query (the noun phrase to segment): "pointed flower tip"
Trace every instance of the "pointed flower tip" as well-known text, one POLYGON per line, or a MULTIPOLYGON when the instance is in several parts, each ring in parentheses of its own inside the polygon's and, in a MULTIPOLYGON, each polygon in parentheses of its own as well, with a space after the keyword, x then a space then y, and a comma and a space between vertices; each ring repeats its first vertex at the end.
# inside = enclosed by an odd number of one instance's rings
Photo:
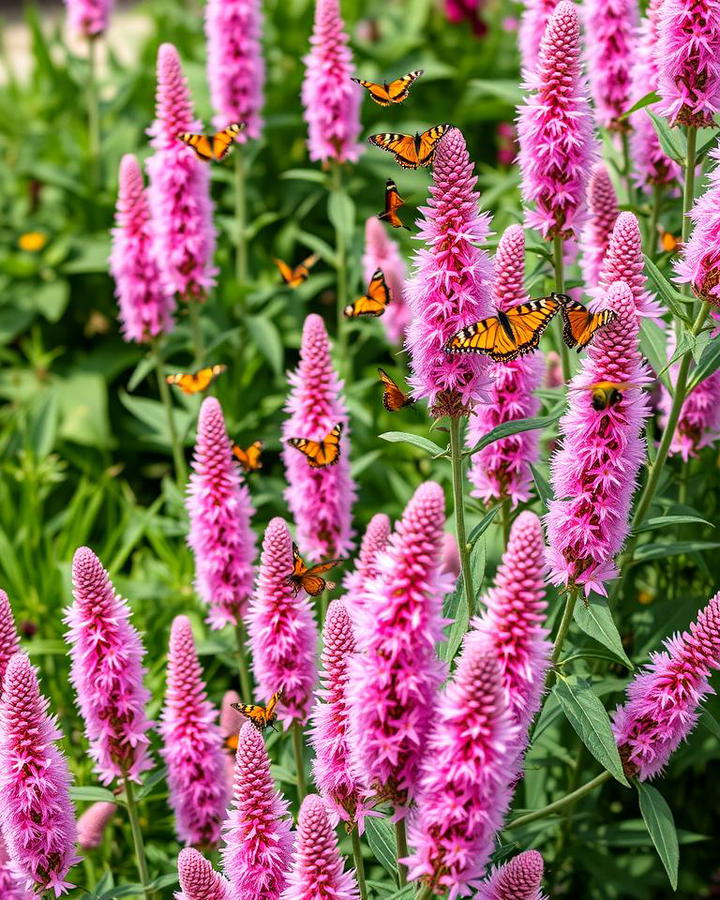
POLYGON ((221 875, 213 870, 211 863, 202 856, 196 849, 188 847, 181 850, 178 856, 177 865, 180 886, 184 893, 178 896, 184 900, 230 900, 230 885, 221 875))
POLYGON ((494 871, 489 879, 480 886, 477 900, 544 900, 541 891, 541 883, 544 872, 544 862, 540 853, 534 849, 520 854, 494 871))

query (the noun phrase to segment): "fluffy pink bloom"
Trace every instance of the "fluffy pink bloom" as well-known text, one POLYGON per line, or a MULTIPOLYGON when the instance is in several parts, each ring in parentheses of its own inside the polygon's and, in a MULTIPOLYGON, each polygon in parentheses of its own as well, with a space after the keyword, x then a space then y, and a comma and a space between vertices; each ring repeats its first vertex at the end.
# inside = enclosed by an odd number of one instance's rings
POLYGON ((232 445, 227 433, 221 406, 215 397, 206 397, 202 404, 198 421, 196 446, 186 503, 190 519, 188 542, 194 552, 196 573, 195 587, 199 595, 209 608, 208 623, 214 630, 229 624, 238 625, 242 620, 252 589, 256 543, 250 524, 254 511, 250 495, 232 455, 232 445))
POLYGON ((231 900, 232 894, 230 883, 221 875, 213 870, 211 863, 207 860, 196 850, 192 848, 185 848, 179 852, 177 864, 179 880, 182 893, 175 893, 176 900, 231 900))
POLYGON ((0 833, 0 896, 5 900, 37 900, 37 893, 25 888, 25 876, 17 870, 8 856, 7 849, 0 833))
POLYGON ((589 292, 600 298, 616 282, 625 282, 631 290, 638 316, 662 317, 663 309, 647 288, 647 281, 644 271, 643 243, 638 220, 632 212, 624 211, 618 215, 611 233, 608 247, 601 266, 599 281, 600 288, 589 292))
POLYGON ((599 283, 601 266, 609 245, 612 230, 619 213, 618 199, 608 169, 604 162, 597 162, 592 169, 587 194, 587 206, 588 214, 581 238, 582 259, 581 264, 586 289, 595 288, 599 283))
POLYGON ((85 724, 85 733, 90 745, 90 755, 103 785, 125 776, 139 783, 139 775, 153 766, 148 751, 150 722, 146 718, 145 705, 150 695, 143 685, 144 670, 142 664, 145 652, 138 634, 129 622, 130 610, 125 601, 117 595, 108 575, 97 556, 88 547, 81 547, 74 554, 72 569, 74 604, 66 611, 65 622, 70 626, 66 637, 71 645, 71 679, 76 691, 76 701, 85 724))
POLYGON ((409 842, 413 850, 409 862, 409 879, 432 883, 437 894, 447 892, 448 900, 467 895, 477 886, 493 849, 494 834, 501 825, 510 799, 508 764, 516 738, 516 730, 504 700, 499 665, 483 635, 471 632, 465 640, 464 650, 454 675, 436 706, 435 721, 428 744, 420 785, 417 805, 410 821, 409 842))
POLYGON ((175 298, 164 287, 155 253, 154 237, 147 194, 141 170, 135 156, 127 154, 121 159, 116 210, 116 226, 113 230, 112 252, 110 258, 110 269, 115 282, 115 292, 118 302, 123 336, 127 341, 146 342, 158 335, 171 331, 173 327, 172 314, 175 308, 175 298))
MULTIPOLYGON (((231 704, 239 704, 245 702, 236 691, 231 690, 224 692, 221 704, 220 719, 220 730, 223 741, 238 735, 241 727, 247 721, 240 712, 233 708, 231 704)), ((226 750, 224 754, 226 772, 228 776, 227 783, 232 784, 234 769, 235 754, 226 750)), ((252 698, 246 698, 248 702, 252 698)))
POLYGON ((0 590, 0 693, 2 683, 7 665, 10 659, 19 649, 19 641, 12 611, 7 594, 2 590, 0 590))
POLYGON ((7 663, 0 704, 0 806, 2 810, 2 832, 9 856, 16 873, 25 879, 27 889, 39 892, 53 890, 56 898, 74 886, 66 880, 69 869, 80 859, 75 854, 76 831, 74 811, 69 793, 71 778, 66 760, 54 744, 61 736, 55 719, 48 714, 49 701, 40 693, 36 671, 23 653, 16 653, 7 663))
POLYGON ((407 332, 406 345, 411 357, 411 383, 415 399, 427 398, 433 415, 458 415, 479 400, 488 386, 488 360, 475 354, 449 354, 443 349, 450 338, 466 325, 492 314, 490 297, 491 267, 488 255, 476 246, 486 240, 489 230, 489 218, 478 211, 479 195, 475 188, 477 180, 462 132, 453 127, 439 142, 433 168, 433 182, 429 189, 428 206, 420 208, 419 237, 426 246, 414 254, 414 274, 407 286, 406 297, 412 316, 407 332))
POLYGON ((240 143, 261 137, 263 121, 261 116, 265 70, 261 49, 262 13, 260 0, 208 0, 205 13, 205 30, 207 41, 207 73, 213 108, 217 111, 213 121, 217 128, 223 128, 232 123, 246 123, 246 128, 237 135, 236 141, 240 143))
POLYGON ((658 114, 667 117, 672 124, 702 127, 714 125, 714 115, 720 108, 720 0, 663 0, 658 28, 659 41, 656 49, 659 68, 658 90, 661 100, 657 107, 658 114))
POLYGON ((87 38, 94 38, 100 36, 106 31, 112 9, 112 0, 65 0, 68 17, 68 24, 70 29, 80 35, 87 38))
POLYGON ((546 900, 541 891, 541 885, 544 869, 544 863, 541 854, 534 849, 521 853, 494 871, 489 879, 480 886, 476 900, 546 900))
POLYGON ((208 699, 189 619, 178 615, 172 623, 168 655, 167 686, 160 730, 164 744, 161 753, 168 767, 168 782, 171 806, 175 815, 175 827, 178 839, 188 844, 215 845, 220 837, 220 828, 230 795, 229 783, 226 779, 221 736, 217 723, 217 713, 208 699))
POLYGON ((522 173, 522 191, 525 202, 534 205, 527 214, 528 226, 539 229, 545 239, 558 235, 567 238, 576 236, 582 223, 587 186, 594 155, 593 118, 582 73, 580 22, 577 6, 568 0, 561 0, 550 17, 542 40, 537 71, 526 75, 526 87, 533 92, 519 108, 518 129, 520 147, 519 160, 522 173))
MULTIPOLYGON (((542 356, 535 354, 504 363, 492 363, 490 370, 494 381, 487 401, 478 405, 474 415, 470 417, 467 433, 467 447, 472 447, 486 434, 500 424, 536 415, 540 405, 533 392, 542 382, 544 364, 542 356)), ((538 460, 539 431, 529 431, 497 441, 473 456, 468 476, 474 487, 470 494, 485 500, 509 498, 514 506, 530 497, 533 480, 530 465, 538 460)), ((522 225, 511 225, 505 231, 498 246, 495 258, 494 294, 496 307, 504 311, 528 299, 524 288, 525 254, 525 240, 522 225)))
POLYGON ((645 780, 659 774, 676 748, 692 731, 697 721, 700 704, 707 695, 713 692, 708 680, 712 669, 720 669, 720 592, 710 600, 687 631, 664 641, 665 652, 651 654, 650 664, 637 674, 627 689, 628 701, 615 711, 613 731, 627 770, 645 780))
POLYGON ((150 180, 149 196, 156 241, 157 255, 167 290, 180 295, 183 300, 204 300, 214 283, 215 270, 212 265, 215 240, 209 185, 210 167, 198 159, 192 149, 176 138, 180 132, 198 132, 202 126, 194 116, 189 92, 177 50, 172 44, 165 43, 159 47, 157 65, 156 119, 149 131, 155 153, 146 161, 150 180))
POLYGON ((459 24, 467 20, 471 25, 473 33, 476 37, 483 37, 487 32, 487 26, 481 14, 482 5, 480 0, 444 0, 444 7, 446 16, 449 22, 453 24, 459 24))
POLYGON ((332 823, 325 802, 320 796, 311 794, 304 799, 299 812, 297 835, 288 885, 282 896, 283 900, 354 900, 359 896, 353 873, 345 870, 332 823))
POLYGON ((251 600, 248 618, 254 672, 259 696, 266 701, 278 690, 283 689, 283 696, 278 708, 280 720, 287 724, 297 720, 302 723, 307 719, 316 677, 316 657, 317 629, 309 599, 301 589, 297 594, 287 579, 293 569, 292 539, 286 523, 282 518, 277 517, 271 520, 265 532, 260 566, 255 594, 251 600))
POLYGON ((330 355, 330 344, 322 317, 312 313, 304 322, 299 367, 287 377, 292 388, 286 406, 289 416, 283 425, 283 439, 302 438, 322 441, 337 423, 343 426, 340 444, 340 458, 334 465, 316 469, 311 468, 306 458, 296 449, 286 443, 282 453, 288 485, 284 495, 295 520, 297 542, 302 553, 314 561, 331 556, 345 556, 352 547, 351 508, 356 496, 355 484, 350 475, 350 436, 347 410, 342 394, 343 384, 334 371, 330 355))
POLYGON ((83 850, 91 850, 100 847, 103 842, 105 830, 118 808, 116 804, 111 802, 101 801, 90 805, 77 820, 77 834, 78 846, 83 850))
POLYGON ((555 499, 550 501, 547 526, 549 576, 551 583, 583 586, 587 596, 592 590, 605 595, 604 583, 617 575, 614 558, 622 547, 628 532, 628 518, 639 469, 646 457, 642 434, 650 406, 641 388, 651 380, 638 348, 638 321, 632 292, 625 283, 615 283, 608 292, 605 306, 616 312, 616 319, 598 331, 589 347, 581 369, 570 384, 568 410, 561 420, 562 445, 552 459, 552 480, 555 499), (637 385, 625 389, 619 402, 602 411, 593 409, 588 386, 600 381, 637 385))
POLYGON ((391 302, 381 319, 388 339, 392 344, 402 344, 411 316, 410 310, 404 298, 404 282, 406 275, 406 266, 396 243, 387 233, 387 227, 375 215, 366 220, 364 253, 362 259, 364 280, 369 281, 376 269, 382 269, 391 297, 391 302))
POLYGON ((548 21, 559 0, 523 0, 524 6, 519 28, 519 42, 523 74, 526 79, 536 69, 542 40, 548 21))
POLYGON ((596 118, 599 124, 611 130, 618 131, 628 130, 628 124, 618 118, 632 106, 630 100, 632 83, 631 74, 636 52, 637 36, 636 32, 638 13, 637 0, 584 0, 585 27, 588 35, 593 37, 586 42, 589 78, 596 118))
POLYGON ((361 126, 359 111, 362 88, 351 81, 354 71, 352 56, 341 15, 339 0, 316 0, 313 34, 310 39, 311 50, 303 60, 306 68, 302 89, 302 98, 305 120, 308 126, 308 147, 311 160, 324 162, 331 160, 355 162, 361 154, 361 147, 358 142, 361 126))
POLYGON ((348 696, 351 720, 350 741, 354 765, 379 797, 391 800, 399 815, 415 794, 420 765, 433 715, 434 695, 444 675, 444 668, 435 655, 435 643, 441 638, 441 597, 450 589, 451 580, 440 572, 445 512, 443 491, 437 483, 427 481, 417 489, 390 539, 387 550, 380 555, 376 563, 379 574, 367 587, 366 605, 356 625, 358 655, 351 657, 348 696))
POLYGON ((286 886, 293 844, 287 803, 275 788, 270 772, 270 763, 262 736, 252 723, 246 722, 240 731, 237 751, 233 792, 233 803, 224 827, 226 843, 223 853, 224 871, 232 886, 233 894, 245 900, 277 900, 286 886))
POLYGON ((677 280, 682 283, 690 284, 696 295, 716 307, 720 307, 720 148, 714 148, 709 155, 716 163, 710 175, 708 187, 696 201, 689 215, 693 223, 693 231, 683 250, 680 258, 675 265, 677 280))
POLYGON ((377 560, 380 553, 386 549, 392 529, 390 519, 383 513, 377 513, 370 521, 363 536, 358 556, 355 562, 354 569, 345 575, 343 584, 346 594, 344 600, 352 621, 356 623, 364 605, 366 585, 378 576, 377 560))

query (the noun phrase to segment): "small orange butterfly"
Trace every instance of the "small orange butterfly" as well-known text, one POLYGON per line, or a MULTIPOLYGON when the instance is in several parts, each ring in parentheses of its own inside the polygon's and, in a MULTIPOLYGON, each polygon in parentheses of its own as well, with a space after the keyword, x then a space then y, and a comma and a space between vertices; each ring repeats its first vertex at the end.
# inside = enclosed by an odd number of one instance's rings
POLYGON ((397 411, 402 408, 412 405, 415 401, 407 394, 402 391, 397 384, 383 369, 378 367, 378 372, 380 380, 384 387, 383 396, 383 404, 386 410, 393 412, 397 411))
POLYGON ((227 370, 227 366, 223 364, 219 364, 201 369, 194 373, 179 373, 166 376, 166 383, 177 386, 184 393, 190 395, 204 391, 218 376, 227 370))
POLYGON ((673 252, 677 250, 681 247, 681 240, 670 232, 660 229, 660 239, 661 249, 665 252, 673 252))
POLYGON ((238 711, 243 715, 250 720, 253 725, 261 732, 268 727, 274 727, 274 722, 277 720, 276 707, 282 696, 283 688, 273 694, 265 707, 257 705, 235 703, 231 704, 232 708, 238 711))
POLYGON ((351 79, 367 89, 372 100, 378 104, 385 107, 393 103, 401 103, 406 99, 409 93, 409 88, 423 73, 423 69, 410 72, 403 76, 390 82, 377 83, 356 78, 351 79))
POLYGON ((298 288, 309 276, 309 270, 316 264, 319 259, 318 254, 313 254, 304 260, 296 267, 292 268, 282 260, 275 258, 273 260, 280 272, 282 278, 285 284, 292 288, 298 288))
POLYGON ((367 316, 377 317, 383 315, 391 298, 382 270, 377 269, 372 276, 366 294, 358 298, 352 303, 347 305, 343 311, 346 318, 353 318, 367 316))
POLYGON ((368 141, 386 151, 394 154, 396 162, 402 167, 414 169, 431 165, 433 161, 437 144, 442 136, 453 126, 447 123, 443 123, 435 126, 423 132, 412 135, 400 133, 380 133, 369 136, 368 141))
POLYGON ((289 438, 287 443, 305 455, 310 468, 322 468, 335 464, 340 457, 340 438, 343 428, 342 423, 338 423, 323 440, 318 441, 302 438, 289 438))
POLYGON ((387 221, 393 228, 404 228, 410 232, 410 227, 404 224, 397 213, 397 210, 403 206, 405 202, 399 195, 395 182, 391 179, 387 179, 385 193, 385 208, 383 213, 378 214, 377 218, 383 221, 387 221))
POLYGON ((213 134, 202 134, 187 132, 178 134, 177 138, 192 148, 199 160, 206 161, 222 161, 230 151, 236 135, 246 127, 246 123, 232 123, 222 130, 213 134))
POLYGON ((249 472, 256 471, 262 468, 262 464, 259 460, 264 446, 262 441, 254 441, 247 449, 243 449, 239 444, 233 442, 232 447, 233 456, 237 459, 245 472, 249 472))
POLYGON ((286 580, 292 585, 296 594, 303 588, 310 596, 315 597, 322 593, 327 587, 331 589, 334 585, 320 576, 341 563, 341 559, 333 559, 308 567, 300 555, 297 545, 293 543, 293 570, 286 580))
POLYGON ((609 310, 605 310, 595 313, 590 312, 583 304, 573 300, 568 295, 557 295, 561 302, 561 312, 563 320, 563 340, 569 348, 576 348, 578 353, 588 345, 598 330, 616 319, 616 312, 609 310))

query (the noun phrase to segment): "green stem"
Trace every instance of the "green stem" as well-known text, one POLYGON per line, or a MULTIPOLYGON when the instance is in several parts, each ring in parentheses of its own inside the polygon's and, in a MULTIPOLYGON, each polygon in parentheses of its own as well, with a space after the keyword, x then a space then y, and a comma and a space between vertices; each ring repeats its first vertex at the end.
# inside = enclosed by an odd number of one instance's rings
POLYGON ((464 517, 462 448, 460 442, 460 417, 450 417, 450 450, 452 470, 453 499, 458 549, 460 557, 464 588, 469 618, 474 615, 474 593, 464 517))
POLYGON ((239 674, 239 678, 243 700, 246 703, 253 703, 253 695, 245 643, 245 628, 242 620, 235 627, 239 674))
POLYGON ((202 366, 205 354, 200 314, 201 302, 194 300, 189 300, 189 316, 191 336, 196 368, 202 366))
MULTIPOLYGON (((244 147, 236 146, 234 155, 235 161, 235 215, 237 234, 236 261, 236 279, 241 286, 247 282, 248 275, 247 268, 246 211, 246 168, 244 155, 241 151, 244 147)), ((243 293, 243 309, 245 305, 243 293)))
POLYGON ((623 163, 623 174, 626 184, 626 188, 628 205, 634 205, 635 198, 634 195, 634 190, 632 182, 632 163, 630 149, 629 131, 622 131, 621 136, 623 163))
POLYGON ((182 446, 180 442, 175 423, 174 413, 171 394, 164 373, 164 361, 159 340, 152 341, 151 350, 155 363, 155 368, 159 392, 162 404, 165 409, 177 483, 179 487, 183 488, 187 479, 187 470, 182 446))
POLYGON ((140 882, 143 888, 143 894, 146 900, 152 895, 147 888, 150 882, 145 854, 143 839, 139 821, 138 807, 134 794, 134 788, 132 783, 126 775, 123 780, 128 813, 140 882))
POLYGON ((694 202, 696 160, 697 127, 688 127, 686 132, 687 142, 687 153, 684 177, 683 206, 682 233, 682 239, 683 243, 687 242, 690 232, 692 224, 688 214, 694 202))
POLYGON ((501 514, 501 520, 503 539, 503 547, 506 548, 509 540, 511 523, 510 508, 510 498, 506 498, 502 503, 501 514))
POLYGON ((367 900, 368 894, 365 876, 364 862, 362 855, 362 850, 359 836, 357 826, 354 826, 351 832, 351 837, 354 861, 360 895, 362 900, 367 900))
POLYGON ((562 798, 540 809, 522 816, 512 821, 505 827, 506 831, 529 824, 561 810, 577 801, 611 778, 610 772, 604 771, 593 779, 562 798))
MULTIPOLYGON (((335 249, 337 276, 336 303, 337 304, 336 345, 337 358, 344 367, 347 359, 346 346, 346 335, 344 310, 348 303, 347 280, 347 251, 345 235, 340 227, 336 227, 335 231, 336 245, 335 249)), ((334 163, 332 168, 331 191, 338 192, 342 191, 342 172, 340 163, 334 163)))
POLYGON ((397 854, 398 881, 400 887, 404 887, 407 883, 407 868, 404 864, 400 863, 400 860, 408 857, 409 853, 407 839, 405 819, 401 819, 395 822, 395 830, 397 854))
POLYGON ((304 755, 302 727, 299 721, 295 720, 291 727, 296 770, 297 786, 299 802, 302 803, 307 793, 304 763, 304 755))
MULTIPOLYGON (((561 236, 556 235, 553 240, 553 255, 555 279, 555 289, 557 293, 565 293, 564 265, 564 243, 561 236)), ((561 362, 564 381, 569 382, 571 375, 569 352, 568 348, 563 339, 562 317, 558 317, 559 333, 559 343, 561 362)))
POLYGON ((647 238, 646 251, 651 260, 655 257, 658 245, 658 229, 664 194, 664 186, 661 184, 654 184, 653 189, 650 220, 649 221, 649 230, 647 238))
POLYGON ((562 617, 555 640, 551 658, 552 666, 548 672, 546 680, 546 688, 552 682, 555 676, 555 671, 554 667, 559 660, 567 634, 573 619, 574 609, 578 598, 579 592, 579 588, 573 588, 568 590, 566 597, 565 605, 562 617))
POLYGON ((432 884, 426 884, 415 896, 414 900, 430 900, 433 894, 434 889, 432 884))
POLYGON ((100 135, 99 104, 97 84, 97 37, 88 37, 88 70, 87 93, 88 135, 90 162, 90 169, 92 177, 92 185, 97 190, 100 185, 100 135))

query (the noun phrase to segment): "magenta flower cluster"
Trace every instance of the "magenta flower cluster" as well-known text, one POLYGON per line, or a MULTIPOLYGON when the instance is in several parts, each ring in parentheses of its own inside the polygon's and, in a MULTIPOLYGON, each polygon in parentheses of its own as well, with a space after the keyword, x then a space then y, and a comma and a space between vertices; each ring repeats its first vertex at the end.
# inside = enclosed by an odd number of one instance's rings
POLYGON ((720 237, 720 148, 715 147, 709 155, 716 162, 710 175, 708 187, 695 203, 689 214, 693 224, 692 233, 675 267, 678 281, 691 285, 694 292, 702 299, 716 307, 720 307, 720 245, 718 241, 720 237))
POLYGON ((614 225, 619 213, 618 201, 615 189, 607 167, 603 161, 593 165, 587 191, 587 217, 581 237, 581 246, 582 254, 581 265, 586 289, 593 289, 599 284, 600 274, 614 225))
POLYGON ((620 118, 630 107, 630 99, 632 88, 632 69, 635 58, 637 37, 637 0, 585 0, 584 7, 586 33, 593 37, 586 42, 590 88, 595 108, 596 121, 602 126, 617 132, 628 130, 628 124, 620 118))
POLYGON ((107 29, 113 4, 111 0, 65 0, 68 16, 68 24, 71 30, 84 37, 94 39, 102 35, 107 29))

